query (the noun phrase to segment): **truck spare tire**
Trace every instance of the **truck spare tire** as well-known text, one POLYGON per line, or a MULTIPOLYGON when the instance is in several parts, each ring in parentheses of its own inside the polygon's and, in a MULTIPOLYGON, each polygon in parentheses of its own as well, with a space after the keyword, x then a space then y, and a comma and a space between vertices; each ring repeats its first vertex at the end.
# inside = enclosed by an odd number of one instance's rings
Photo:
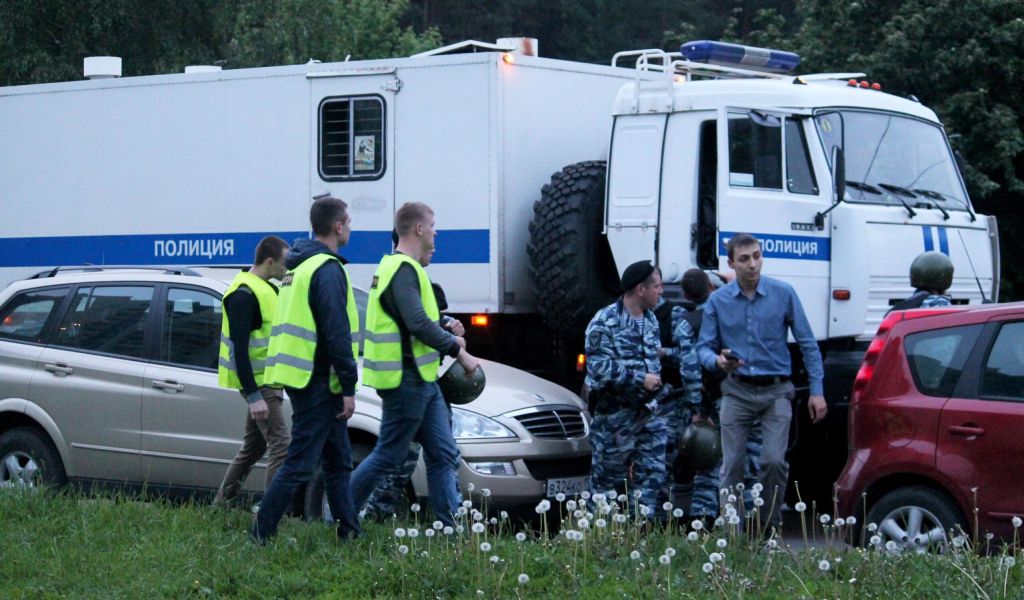
POLYGON ((534 213, 529 227, 530 237, 528 244, 529 270, 537 301, 538 310, 551 329, 557 333, 581 333, 598 309, 610 303, 620 294, 620 279, 607 239, 602 233, 603 226, 606 168, 606 161, 585 161, 568 166, 552 175, 551 181, 542 188, 540 199, 534 203, 534 213))

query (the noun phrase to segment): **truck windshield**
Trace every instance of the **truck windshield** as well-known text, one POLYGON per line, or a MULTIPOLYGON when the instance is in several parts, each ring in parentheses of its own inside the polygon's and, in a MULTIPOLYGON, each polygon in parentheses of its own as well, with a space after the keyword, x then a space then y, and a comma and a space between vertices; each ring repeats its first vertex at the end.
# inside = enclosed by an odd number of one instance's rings
POLYGON ((924 208, 940 205, 946 210, 967 210, 968 201, 943 132, 938 126, 911 118, 884 113, 849 110, 828 110, 815 115, 815 122, 827 156, 831 156, 833 147, 840 146, 844 151, 847 183, 846 196, 847 201, 900 205, 901 201, 924 208))

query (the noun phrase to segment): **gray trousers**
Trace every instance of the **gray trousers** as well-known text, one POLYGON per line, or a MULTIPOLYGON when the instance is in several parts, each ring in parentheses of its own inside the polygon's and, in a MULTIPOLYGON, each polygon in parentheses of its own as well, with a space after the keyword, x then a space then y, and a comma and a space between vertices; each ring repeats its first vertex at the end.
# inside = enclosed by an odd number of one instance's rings
POLYGON ((264 491, 268 488, 274 476, 286 457, 290 439, 290 432, 282 411, 283 390, 261 386, 259 390, 267 405, 269 414, 266 420, 254 421, 246 405, 246 418, 243 444, 229 466, 214 501, 215 504, 221 504, 236 497, 253 466, 268 452, 264 491))
MULTIPOLYGON (((760 480, 763 487, 761 494, 765 504, 761 507, 762 522, 782 530, 781 506, 784 500, 789 468, 785 455, 787 449, 795 388, 790 381, 767 386, 757 386, 741 382, 730 376, 722 385, 723 394, 720 417, 723 458, 720 480, 723 487, 735 490, 735 486, 743 481, 746 464, 746 453, 747 443, 755 423, 760 421, 763 441, 760 480)), ((733 504, 741 516, 743 513, 743 502, 733 504)))

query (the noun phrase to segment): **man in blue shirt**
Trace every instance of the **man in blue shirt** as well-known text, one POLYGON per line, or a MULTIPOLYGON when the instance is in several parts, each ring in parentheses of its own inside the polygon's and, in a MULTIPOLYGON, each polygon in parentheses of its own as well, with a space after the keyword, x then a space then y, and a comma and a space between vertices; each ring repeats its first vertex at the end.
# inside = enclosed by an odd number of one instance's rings
MULTIPOLYGON (((781 532, 781 512, 788 476, 788 464, 785 459, 795 389, 791 381, 792 368, 787 342, 787 330, 791 331, 801 350, 810 385, 809 414, 814 424, 825 418, 827 407, 823 394, 823 364, 815 338, 795 290, 785 282, 761 276, 763 260, 760 242, 750 234, 741 233, 734 236, 727 243, 728 264, 735 272, 737 279, 713 293, 706 305, 698 345, 699 358, 705 369, 728 373, 728 377, 722 384, 721 424, 723 453, 722 487, 733 488, 743 481, 747 442, 755 421, 761 421, 764 446, 761 461, 762 498, 770 513, 766 523, 781 532)), ((743 505, 741 501, 735 507, 742 519, 743 505)))

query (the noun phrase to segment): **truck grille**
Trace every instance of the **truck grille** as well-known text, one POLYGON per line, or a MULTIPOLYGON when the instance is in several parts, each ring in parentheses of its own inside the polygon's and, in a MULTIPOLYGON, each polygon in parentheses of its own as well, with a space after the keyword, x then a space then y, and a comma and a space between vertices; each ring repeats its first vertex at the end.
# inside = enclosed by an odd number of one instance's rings
POLYGON ((587 433, 583 416, 578 410, 564 409, 556 409, 552 410, 546 410, 514 416, 527 430, 532 436, 543 439, 568 439, 582 437, 587 433))
POLYGON ((591 455, 564 459, 524 459, 525 464, 531 475, 538 480, 583 476, 589 475, 591 467, 591 455))

